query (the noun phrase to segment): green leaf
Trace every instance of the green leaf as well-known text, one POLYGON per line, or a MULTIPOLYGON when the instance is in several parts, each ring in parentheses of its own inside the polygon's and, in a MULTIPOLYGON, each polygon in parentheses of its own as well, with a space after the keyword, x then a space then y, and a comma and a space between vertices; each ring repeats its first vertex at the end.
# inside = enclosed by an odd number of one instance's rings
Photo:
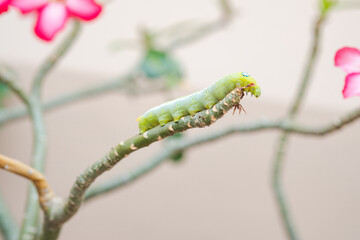
POLYGON ((337 4, 337 0, 320 0, 320 5, 321 13, 323 16, 326 15, 329 11, 331 9, 337 4))
POLYGON ((1 108, 4 104, 4 100, 8 94, 9 92, 9 91, 8 87, 4 84, 0 82, 0 106, 1 108))
POLYGON ((151 80, 151 79, 155 80, 163 77, 164 83, 165 81, 166 86, 170 88, 176 86, 182 79, 183 75, 179 65, 176 60, 174 60, 170 54, 166 52, 153 49, 149 49, 146 54, 140 65, 141 70, 143 71, 147 78, 151 80))

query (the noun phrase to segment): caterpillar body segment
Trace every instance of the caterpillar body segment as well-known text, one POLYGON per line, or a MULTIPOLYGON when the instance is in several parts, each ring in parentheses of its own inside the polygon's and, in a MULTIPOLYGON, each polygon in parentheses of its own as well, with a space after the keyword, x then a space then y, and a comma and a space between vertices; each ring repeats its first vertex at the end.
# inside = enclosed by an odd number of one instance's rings
POLYGON ((168 122, 173 121, 178 122, 181 117, 194 114, 205 109, 209 109, 221 100, 228 94, 237 87, 242 87, 244 92, 249 93, 257 97, 261 95, 261 90, 254 79, 247 72, 241 72, 226 76, 210 86, 201 91, 164 103, 156 107, 150 109, 137 119, 139 122, 139 127, 140 133, 144 133, 146 131, 159 125, 163 126, 168 122))

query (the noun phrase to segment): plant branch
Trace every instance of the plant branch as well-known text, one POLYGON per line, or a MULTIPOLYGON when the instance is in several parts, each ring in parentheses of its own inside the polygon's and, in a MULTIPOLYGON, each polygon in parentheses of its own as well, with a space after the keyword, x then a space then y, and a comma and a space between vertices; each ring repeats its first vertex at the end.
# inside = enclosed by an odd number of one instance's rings
POLYGON ((44 211, 48 210, 47 209, 47 201, 53 197, 53 192, 48 183, 42 174, 36 170, 29 166, 19 161, 0 154, 0 168, 1 168, 9 172, 11 172, 23 177, 32 181, 36 188, 37 189, 39 202, 44 211))
POLYGON ((89 188, 86 192, 85 194, 84 201, 87 201, 101 195, 105 193, 107 193, 124 186, 143 176, 147 173, 154 169, 162 163, 165 159, 157 157, 156 156, 139 167, 133 170, 115 177, 108 181, 101 183, 89 188))
MULTIPOLYGON (((0 66, 0 82, 4 84, 21 100, 27 107, 30 105, 30 101, 28 97, 24 91, 18 86, 15 75, 12 70, 4 66, 0 66)), ((23 111, 26 112, 26 111, 27 110, 23 111)))
MULTIPOLYGON (((289 135, 289 131, 283 131, 278 141, 274 158, 273 163, 272 177, 273 189, 279 209, 281 218, 285 227, 288 238, 292 240, 296 240, 298 238, 295 230, 293 222, 290 216, 289 209, 281 183, 281 178, 283 170, 285 150, 286 148, 289 135)), ((314 68, 319 46, 321 29, 322 24, 325 19, 325 15, 320 15, 315 22, 312 43, 308 60, 307 60, 303 76, 299 86, 298 91, 291 108, 287 116, 290 121, 294 119, 299 110, 301 106, 302 101, 308 88, 311 76, 314 68)))
POLYGON ((9 210, 9 209, 4 200, 1 194, 0 195, 0 231, 2 234, 4 238, 4 240, 16 240, 19 232, 18 226, 9 210))
MULTIPOLYGON (((230 23, 231 16, 233 16, 229 14, 233 12, 228 12, 227 14, 223 14, 220 18, 214 21, 206 23, 201 26, 198 27, 187 34, 183 36, 179 36, 174 40, 169 43, 164 49, 168 51, 171 51, 180 47, 186 45, 191 42, 193 42, 211 33, 221 29, 230 23)), ((225 0, 225 4, 221 6, 223 7, 223 12, 226 13, 228 8, 225 7, 229 6, 225 0)))
MULTIPOLYGON (((12 73, 9 69, 2 67, 0 69, 0 81, 6 85, 10 89, 19 97, 26 106, 31 115, 35 114, 34 113, 34 109, 33 106, 32 99, 28 97, 22 89, 16 84, 14 75, 12 73)), ((31 209, 26 213, 25 220, 28 224, 26 226, 26 231, 27 232, 23 231, 25 225, 24 224, 20 234, 20 239, 24 239, 28 238, 32 239, 36 233, 37 228, 36 227, 37 218, 38 210, 37 195, 36 190, 32 189, 31 187, 30 192, 32 197, 30 201, 32 202, 35 207, 36 204, 36 207, 31 209), (32 220, 30 223, 28 216, 33 216, 32 220)))
MULTIPOLYGON (((82 89, 69 93, 56 97, 50 100, 42 105, 43 110, 50 110, 67 105, 67 104, 82 100, 112 91, 116 91, 119 89, 124 87, 130 82, 138 76, 135 70, 131 70, 133 71, 129 71, 129 74, 123 76, 119 76, 115 78, 101 83, 87 88, 82 89)), ((13 120, 28 116, 27 115, 27 110, 21 106, 16 108, 5 109, 0 112, 0 125, 4 124, 13 120)))
MULTIPOLYGON (((304 126, 299 124, 293 124, 286 120, 281 120, 277 121, 273 120, 261 120, 250 124, 242 125, 236 125, 221 129, 213 133, 190 139, 185 139, 173 140, 175 146, 184 146, 184 142, 191 143, 185 146, 193 147, 197 146, 196 145, 216 140, 234 134, 249 132, 255 132, 263 130, 279 130, 301 135, 322 137, 341 129, 351 123, 360 118, 360 107, 342 117, 335 120, 330 123, 323 126, 313 127, 304 126)), ((165 159, 161 156, 165 153, 161 152, 156 156, 152 158, 137 168, 127 173, 122 174, 104 182, 93 186, 86 191, 85 198, 84 200, 87 201, 101 195, 112 191, 131 183, 160 165, 165 159)), ((167 144, 164 151, 169 152, 167 155, 169 159, 176 152, 188 150, 188 147, 179 149, 178 148, 168 151, 168 146, 167 144)))
MULTIPOLYGON (((76 21, 72 30, 59 45, 55 50, 45 61, 41 66, 34 78, 32 88, 32 94, 31 94, 29 110, 32 122, 34 134, 34 140, 32 162, 32 167, 40 172, 44 171, 46 149, 47 147, 46 133, 41 98, 41 90, 44 80, 47 75, 56 65, 59 61, 70 48, 71 47, 79 32, 81 24, 76 21)), ((37 197, 37 192, 31 185, 28 195, 25 213, 25 217, 22 224, 20 235, 20 239, 33 239, 37 236, 33 229, 38 229, 39 211, 39 205, 37 197)))
POLYGON ((310 77, 312 74, 315 66, 315 62, 317 59, 318 52, 320 39, 321 29, 322 25, 325 21, 324 16, 321 15, 315 22, 313 35, 312 44, 308 60, 307 60, 303 76, 299 86, 298 91, 291 108, 288 115, 290 118, 294 118, 297 113, 298 112, 305 94, 309 86, 310 77))
MULTIPOLYGON (((33 168, 40 172, 43 172, 44 168, 46 149, 46 133, 42 111, 39 100, 33 97, 31 102, 30 115, 32 120, 34 136, 33 154, 32 159, 32 164, 33 168)), ((20 239, 34 239, 37 233, 34 229, 38 230, 39 211, 38 194, 36 190, 32 185, 30 187, 28 194, 24 220, 23 221, 20 234, 20 239)))
POLYGON ((53 53, 48 56, 48 57, 41 66, 36 74, 34 78, 32 89, 33 96, 34 95, 40 95, 41 87, 44 80, 47 75, 56 65, 59 61, 70 48, 73 44, 78 36, 81 29, 81 25, 79 21, 74 21, 74 25, 72 30, 71 31, 55 50, 53 53))
POLYGON ((67 201, 60 206, 57 210, 53 211, 46 221, 47 228, 44 229, 44 236, 46 236, 48 232, 52 233, 60 231, 61 225, 72 217, 78 210, 83 200, 85 192, 95 179, 103 173, 109 170, 116 165, 119 161, 133 152, 161 140, 178 132, 181 132, 194 127, 203 127, 211 125, 233 107, 238 105, 243 94, 242 90, 240 88, 236 88, 217 104, 213 108, 201 111, 193 116, 186 116, 182 118, 177 123, 173 122, 169 122, 163 126, 159 126, 149 130, 142 134, 139 134, 117 145, 104 157, 99 161, 93 164, 80 175, 73 186, 67 201))

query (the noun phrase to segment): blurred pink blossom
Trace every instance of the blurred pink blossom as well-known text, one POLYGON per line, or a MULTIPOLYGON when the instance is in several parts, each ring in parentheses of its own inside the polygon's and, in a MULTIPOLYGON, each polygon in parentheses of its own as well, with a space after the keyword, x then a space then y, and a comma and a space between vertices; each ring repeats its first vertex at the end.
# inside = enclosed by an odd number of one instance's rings
POLYGON ((355 48, 347 47, 343 47, 345 48, 340 49, 336 52, 335 59, 335 66, 339 67, 344 70, 347 74, 343 91, 343 97, 348 98, 354 96, 360 96, 360 50, 355 48))
POLYGON ((94 0, 12 0, 11 5, 16 7, 24 14, 34 11, 38 12, 37 13, 37 19, 35 27, 35 32, 37 36, 46 41, 51 41, 58 32, 63 29, 67 21, 70 17, 74 17, 85 21, 89 21, 95 19, 100 13, 102 9, 101 5, 97 4, 94 0))
POLYGON ((8 10, 8 6, 10 2, 10 0, 0 0, 0 14, 8 10))

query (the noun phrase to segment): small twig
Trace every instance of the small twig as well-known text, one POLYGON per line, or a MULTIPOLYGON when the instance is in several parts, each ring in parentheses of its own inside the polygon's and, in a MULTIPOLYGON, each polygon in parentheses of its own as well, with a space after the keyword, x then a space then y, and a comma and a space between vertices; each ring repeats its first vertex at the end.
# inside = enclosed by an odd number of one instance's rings
MULTIPOLYGON (((18 86, 14 72, 7 67, 3 66, 0 66, 0 82, 6 85, 27 107, 30 106, 30 101, 28 97, 24 91, 18 86)), ((23 111, 26 112, 26 111, 27 110, 23 111)))
MULTIPOLYGON (((46 102, 42 105, 43 110, 51 110, 56 108, 61 107, 74 102, 82 100, 112 91, 117 91, 121 88, 124 88, 130 82, 137 77, 137 70, 131 70, 128 74, 120 76, 90 87, 82 89, 53 98, 53 99, 46 102)), ((0 125, 3 125, 13 120, 28 116, 27 109, 22 107, 15 107, 13 108, 5 109, 0 111, 0 125)))
POLYGON ((0 168, 4 169, 5 170, 16 174, 28 179, 32 181, 36 188, 37 189, 39 202, 44 211, 48 210, 47 209, 47 201, 53 197, 53 192, 48 183, 42 174, 36 170, 29 166, 19 161, 0 154, 0 168))
POLYGON ((109 170, 130 153, 145 147, 153 143, 161 140, 178 132, 181 132, 191 128, 208 126, 212 124, 234 106, 238 104, 243 94, 241 89, 237 88, 229 94, 211 109, 204 110, 192 116, 183 117, 178 123, 170 122, 163 126, 159 126, 149 130, 142 134, 137 135, 125 141, 121 142, 116 146, 104 157, 99 161, 90 166, 83 174, 78 177, 72 189, 68 199, 57 211, 53 211, 47 220, 46 225, 51 227, 44 228, 44 236, 49 229, 53 232, 60 229, 62 224, 71 218, 77 211, 82 203, 85 192, 95 179, 103 173, 109 170))
POLYGON ((4 240, 17 240, 17 238, 19 233, 19 229, 12 215, 9 210, 9 208, 6 204, 1 194, 0 195, 0 231, 2 234, 4 238, 4 240))
MULTIPOLYGON (((27 108, 27 110, 31 113, 29 114, 33 114, 33 109, 31 100, 25 93, 16 83, 15 77, 9 69, 2 67, 0 69, 0 82, 4 83, 11 90, 20 98, 27 108)), ((35 232, 32 230, 37 229, 32 225, 28 224, 26 228, 28 231, 26 232, 31 232, 29 236, 34 236, 35 232)), ((31 210, 31 215, 34 216, 34 222, 37 221, 37 210, 31 210)), ((27 236, 29 235, 20 233, 20 239, 22 239, 27 236)), ((27 218, 28 214, 29 216, 30 210, 26 216, 25 217, 25 221, 27 218)), ((35 202, 37 208, 38 204, 39 203, 35 202)), ((33 189, 31 189, 30 192, 33 193, 33 189)), ((34 194, 36 199, 36 194, 36 190, 34 194)))
POLYGON ((46 76, 55 66, 63 56, 70 48, 76 39, 81 29, 81 25, 79 21, 74 21, 74 25, 72 30, 66 38, 65 38, 63 42, 62 41, 56 50, 46 59, 39 69, 34 78, 32 89, 33 95, 40 95, 41 87, 44 80, 46 76))
POLYGON ((165 48, 169 51, 173 50, 176 48, 180 47, 189 43, 197 40, 204 36, 205 36, 211 33, 224 28, 224 27, 230 23, 231 18, 233 15, 234 11, 232 8, 229 0, 219 0, 219 3, 221 12, 221 16, 217 20, 210 22, 207 23, 194 29, 189 33, 186 35, 182 37, 178 37, 173 41, 168 44, 165 48))
POLYGON ((203 37, 204 36, 221 29, 229 23, 228 19, 222 18, 218 19, 220 20, 215 20, 215 21, 204 24, 203 25, 198 27, 186 35, 184 36, 177 37, 176 39, 169 43, 163 48, 167 51, 172 51, 175 49, 185 45, 189 43, 189 42, 193 42, 203 37))
POLYGON ((289 116, 290 118, 294 118, 301 106, 302 101, 307 90, 309 85, 310 80, 310 76, 312 75, 315 65, 315 60, 316 62, 317 58, 319 47, 321 28, 324 21, 325 21, 324 16, 319 16, 316 20, 315 22, 312 43, 312 45, 310 49, 310 53, 304 70, 304 74, 300 83, 297 94, 291 108, 289 112, 289 116))
POLYGON ((108 181, 101 183, 89 188, 86 192, 85 194, 84 201, 87 201, 108 192, 110 192, 126 185, 133 182, 140 177, 144 176, 144 175, 152 170, 153 170, 162 163, 164 159, 156 157, 154 157, 139 167, 133 170, 115 177, 108 181))
MULTIPOLYGON (((274 158, 273 163, 272 177, 273 189, 280 212, 280 215, 286 230, 289 239, 294 240, 298 239, 293 222, 290 216, 289 209, 281 183, 281 177, 283 169, 284 161, 285 150, 287 145, 287 141, 289 136, 289 132, 284 131, 280 137, 278 141, 274 158)), ((287 116, 290 121, 294 119, 300 108, 301 104, 309 85, 310 77, 312 74, 314 68, 319 46, 321 26, 324 21, 325 15, 320 15, 317 19, 314 28, 313 38, 312 42, 312 46, 310 50, 310 54, 306 64, 303 76, 297 93, 291 108, 287 116)))
POLYGON ((215 31, 220 30, 229 23, 235 12, 230 0, 218 0, 218 4, 220 13, 220 17, 218 19, 196 25, 193 21, 189 20, 173 24, 157 31, 149 31, 145 28, 146 32, 142 31, 141 33, 143 37, 145 36, 145 42, 143 38, 142 44, 139 44, 139 40, 124 39, 126 40, 118 40, 111 44, 113 49, 123 49, 126 47, 130 47, 127 49, 136 49, 142 45, 148 46, 148 40, 152 41, 151 45, 158 45, 152 42, 168 42, 160 49, 164 50, 173 50, 178 47, 180 47, 189 43, 197 40, 215 31))
POLYGON ((207 23, 194 29, 186 35, 182 37, 178 37, 173 41, 168 44, 165 48, 166 49, 170 51, 176 48, 180 47, 189 43, 197 40, 204 36, 216 31, 217 30, 223 29, 224 27, 230 23, 231 18, 233 15, 234 11, 231 6, 231 4, 229 0, 219 0, 220 12, 221 10, 221 16, 217 20, 210 22, 207 23))
MULTIPOLYGON (((316 127, 309 127, 298 124, 291 124, 289 121, 283 120, 276 121, 272 120, 261 120, 250 124, 242 125, 237 125, 224 128, 213 133, 190 139, 186 139, 172 140, 175 145, 184 146, 184 142, 192 143, 191 147, 195 147, 196 144, 200 144, 216 140, 233 134, 237 134, 247 132, 253 132, 265 130, 282 130, 291 133, 309 136, 315 136, 322 137, 341 129, 351 123, 360 118, 360 107, 340 118, 335 120, 328 124, 316 127)), ((87 201, 103 194, 107 193, 131 183, 142 176, 159 166, 165 159, 161 156, 165 153, 161 152, 156 156, 152 158, 139 167, 127 173, 122 174, 106 181, 93 186, 85 193, 85 201, 87 201)), ((177 151, 184 151, 189 149, 185 147, 181 149, 176 148, 170 153, 167 154, 168 158, 177 151)), ((164 148, 167 152, 168 145, 164 148)))
POLYGON ((222 16, 224 19, 228 19, 232 17, 234 12, 233 7, 231 4, 229 0, 219 0, 219 2, 222 12, 222 16))

